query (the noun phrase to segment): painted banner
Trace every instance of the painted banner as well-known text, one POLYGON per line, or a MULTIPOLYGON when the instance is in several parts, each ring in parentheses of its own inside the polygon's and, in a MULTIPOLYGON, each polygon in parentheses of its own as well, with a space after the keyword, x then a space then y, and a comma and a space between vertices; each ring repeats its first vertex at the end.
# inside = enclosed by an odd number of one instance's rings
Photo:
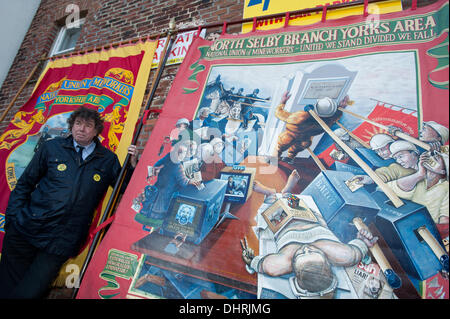
MULTIPOLYGON (((10 193, 35 152, 45 140, 58 136, 65 136, 69 134, 67 120, 73 110, 83 105, 98 110, 105 122, 105 127, 103 132, 99 137, 103 145, 117 154, 122 164, 127 154, 127 149, 131 142, 141 106, 150 70, 151 62, 155 51, 156 41, 149 41, 104 51, 61 59, 49 62, 33 92, 32 96, 17 112, 4 133, 0 137, 0 159, 4 165, 0 175, 0 215, 2 219, 0 234, 0 241, 3 237, 4 213, 7 206, 10 193)), ((97 213, 92 224, 92 228, 96 227, 101 214, 97 213)))
MULTIPOLYGON (((292 12, 307 9, 355 2, 360 0, 338 0, 334 1, 318 0, 306 0, 301 1, 291 0, 246 0, 244 6, 243 18, 262 17, 287 12, 292 12)), ((400 0, 386 1, 369 4, 367 10, 370 19, 376 19, 378 15, 402 10, 402 4, 400 0)), ((316 23, 322 20, 322 11, 311 13, 295 14, 289 15, 289 25, 306 25, 316 23)), ((363 14, 364 10, 364 5, 356 5, 346 8, 328 10, 326 17, 329 20, 342 18, 346 16, 363 14)), ((285 26, 285 17, 278 18, 261 18, 257 20, 255 27, 258 30, 271 30, 285 26)), ((253 31, 253 23, 245 23, 242 27, 242 33, 253 31)))
POLYGON ((418 298, 425 297, 448 298, 448 111, 448 2, 441 1, 427 7, 382 15, 378 21, 366 21, 363 16, 353 16, 300 28, 293 26, 272 31, 261 31, 240 35, 225 35, 213 42, 198 38, 193 43, 179 71, 131 181, 117 209, 116 218, 89 265, 77 298, 186 298, 299 299, 308 298, 365 299, 418 298), (330 147, 336 147, 331 161, 321 159, 330 147))

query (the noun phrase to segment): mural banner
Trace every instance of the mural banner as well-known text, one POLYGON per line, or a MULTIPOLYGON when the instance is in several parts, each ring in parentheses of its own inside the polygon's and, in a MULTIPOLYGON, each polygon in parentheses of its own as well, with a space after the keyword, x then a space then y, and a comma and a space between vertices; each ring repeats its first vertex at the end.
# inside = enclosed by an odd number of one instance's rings
MULTIPOLYGON (((69 134, 67 120, 73 110, 83 105, 98 110, 105 122, 104 131, 99 137, 103 145, 116 153, 122 164, 126 156, 139 114, 157 41, 148 41, 107 50, 50 61, 41 76, 30 99, 22 106, 0 138, 0 159, 4 165, 0 173, 0 215, 2 219, 0 231, 0 245, 4 235, 4 215, 10 193, 35 152, 46 139, 69 134)), ((92 224, 92 230, 96 227, 101 214, 97 213, 92 224)))
POLYGON ((198 38, 194 40, 173 84, 160 116, 118 208, 115 219, 88 267, 77 298, 207 298, 277 299, 332 298, 340 299, 447 298, 448 294, 448 40, 448 2, 441 1, 427 7, 382 15, 378 21, 367 20, 362 16, 353 16, 300 28, 292 26, 274 31, 261 31, 240 35, 225 35, 213 42, 198 38))

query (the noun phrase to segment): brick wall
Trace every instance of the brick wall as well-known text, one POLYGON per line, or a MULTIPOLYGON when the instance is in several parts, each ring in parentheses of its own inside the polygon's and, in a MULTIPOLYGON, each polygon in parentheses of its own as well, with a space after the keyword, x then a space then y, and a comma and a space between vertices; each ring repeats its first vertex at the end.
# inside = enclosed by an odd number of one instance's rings
MULTIPOLYGON (((79 50, 157 33, 167 29, 171 18, 175 18, 178 28, 194 25, 192 23, 209 24, 226 20, 238 20, 242 18, 244 0, 78 0, 42 0, 25 38, 0 91, 0 109, 1 115, 28 76, 40 57, 49 52, 61 25, 65 23, 67 5, 74 4, 78 5, 86 20, 77 43, 75 50, 79 50)), ((4 131, 17 110, 27 101, 42 69, 42 65, 21 94, 5 119, 0 125, 0 134, 4 131)), ((167 68, 162 76, 153 104, 161 107, 179 66, 173 66, 167 68)), ((152 127, 150 123, 143 128, 139 143, 140 149, 144 146, 152 127)), ((147 92, 151 82, 149 81, 147 92)))
MULTIPOLYGON (((67 15, 65 11, 67 4, 77 4, 86 20, 75 50, 79 50, 157 33, 167 29, 171 17, 176 18, 177 28, 182 28, 195 24, 208 24, 225 21, 238 20, 242 18, 244 0, 57 0, 43 0, 24 39, 22 45, 0 90, 0 113, 6 108, 41 56, 49 52, 58 32, 59 28, 64 22, 67 15)), ((165 100, 167 93, 178 70, 178 66, 170 66, 165 69, 151 106, 161 107, 165 100)), ((21 94, 6 118, 0 125, 0 133, 3 132, 16 112, 28 99, 40 73, 41 67, 21 94)), ((154 121, 150 121, 144 126, 137 146, 142 149, 149 137, 154 121)), ((437 0, 418 0, 419 6, 435 2, 437 0)), ((409 8, 412 0, 403 0, 404 8, 409 8)), ((238 32, 238 26, 228 28, 228 32, 238 32)), ((220 32, 220 27, 216 30, 208 30, 209 33, 220 32)), ((150 77, 153 79, 154 71, 150 77)))
MULTIPOLYGON (((72 3, 78 5, 82 12, 88 11, 88 15, 87 19, 89 19, 90 13, 96 10, 97 0, 75 0, 61 1, 42 0, 28 31, 25 36, 21 46, 18 52, 0 91, 0 107, 1 113, 7 107, 38 61, 41 56, 49 52, 56 37, 59 29, 64 22, 67 15, 65 11, 67 5, 72 3)), ((5 119, 0 125, 0 132, 3 132, 11 119, 20 107, 27 101, 44 65, 43 62, 32 79, 20 95, 5 119)))

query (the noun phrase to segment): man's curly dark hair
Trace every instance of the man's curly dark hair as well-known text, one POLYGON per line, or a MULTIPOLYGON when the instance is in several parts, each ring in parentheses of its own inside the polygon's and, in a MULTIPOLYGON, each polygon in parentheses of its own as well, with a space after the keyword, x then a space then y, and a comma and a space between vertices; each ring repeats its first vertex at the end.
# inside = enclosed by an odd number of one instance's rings
POLYGON ((97 137, 103 130, 104 126, 104 122, 100 115, 96 110, 82 106, 80 107, 74 111, 72 113, 67 121, 69 128, 71 132, 76 119, 79 118, 86 120, 93 119, 95 123, 95 127, 97 132, 97 137))

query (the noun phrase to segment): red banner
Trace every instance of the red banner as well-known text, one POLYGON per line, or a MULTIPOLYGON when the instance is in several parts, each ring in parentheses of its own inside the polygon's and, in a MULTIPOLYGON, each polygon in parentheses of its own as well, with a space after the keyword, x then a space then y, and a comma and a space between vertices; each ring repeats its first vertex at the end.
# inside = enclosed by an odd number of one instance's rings
MULTIPOLYGON (((4 164, 4 168, 0 173, 0 215, 4 220, 4 214, 10 193, 35 152, 44 141, 50 138, 69 135, 67 120, 73 110, 83 105, 98 110, 104 120, 105 126, 104 130, 99 137, 103 145, 118 154, 122 162, 131 139, 136 121, 138 116, 149 71, 148 67, 141 68, 142 64, 153 54, 155 42, 148 42, 90 54, 52 61, 48 65, 29 100, 24 104, 16 114, 5 131, 0 137, 0 159, 4 164)), ((2 226, 0 234, 0 245, 4 234, 2 226)), ((95 220, 92 227, 96 226, 95 220)), ((96 215, 97 220, 100 214, 96 215)))
MULTIPOLYGON (((418 126, 419 124, 416 111, 403 107, 391 105, 386 103, 378 102, 373 110, 367 118, 380 124, 387 126, 394 126, 411 136, 418 137, 419 130, 418 126)), ((365 122, 352 132, 367 142, 369 142, 371 137, 375 134, 380 133, 384 133, 388 134, 389 132, 373 125, 368 122, 365 122)))
MULTIPOLYGON (((448 138, 448 76, 443 78, 439 70, 447 67, 441 47, 448 48, 448 2, 442 1, 424 8, 379 16, 379 20, 366 21, 363 16, 354 16, 300 28, 291 27, 242 35, 225 35, 213 42, 196 38, 178 73, 130 184, 119 205, 116 217, 87 270, 77 298, 343 298, 347 299, 412 298, 419 296, 420 283, 444 269, 439 257, 417 237, 417 228, 425 225, 439 245, 442 240, 435 226, 448 228, 448 181, 440 169, 432 202, 423 201, 427 190, 423 177, 406 195, 399 193, 406 208, 393 210, 385 193, 375 190, 377 185, 356 187, 350 183, 355 173, 336 169, 320 169, 310 156, 310 151, 328 148, 320 138, 329 132, 324 128, 340 125, 355 133, 365 144, 378 131, 360 119, 365 117, 384 124, 395 125, 417 140, 425 138, 420 132, 424 122, 432 122, 440 133, 437 160, 445 161, 445 148, 448 138), (356 216, 371 226, 376 223, 381 250, 394 269, 390 273, 379 254, 369 258, 368 252, 372 244, 356 226, 356 216), (307 256, 315 255, 320 265, 310 277, 307 256), (316 114, 325 124, 315 120, 311 114, 316 114), (353 112, 357 118, 337 107, 353 112), (385 103, 377 106, 374 99, 385 103), (400 215, 405 222, 396 222, 400 215)), ((400 160, 395 166, 382 165, 394 182, 416 170, 418 158, 417 152, 412 166, 400 160)), ((373 156, 377 156, 370 148, 362 147, 373 156)))

